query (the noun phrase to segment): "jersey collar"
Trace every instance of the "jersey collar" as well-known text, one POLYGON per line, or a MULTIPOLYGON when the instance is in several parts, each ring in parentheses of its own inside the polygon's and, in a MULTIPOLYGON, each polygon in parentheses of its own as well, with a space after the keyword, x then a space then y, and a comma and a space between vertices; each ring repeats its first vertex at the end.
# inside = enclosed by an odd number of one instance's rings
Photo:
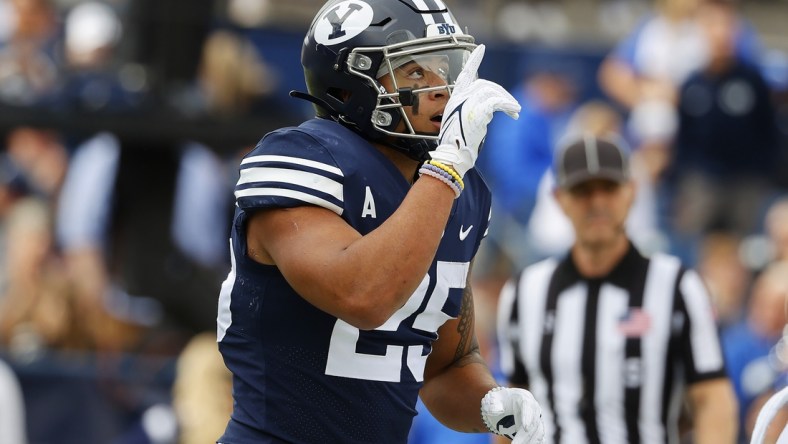
POLYGON ((587 278, 581 275, 577 267, 572 258, 571 251, 567 254, 559 264, 556 270, 556 276, 561 282, 565 282, 565 289, 580 281, 585 281, 589 282, 594 281, 608 282, 622 288, 629 288, 632 278, 638 275, 637 271, 647 264, 648 260, 641 254, 629 239, 629 246, 627 251, 620 261, 607 276, 594 278, 587 278))

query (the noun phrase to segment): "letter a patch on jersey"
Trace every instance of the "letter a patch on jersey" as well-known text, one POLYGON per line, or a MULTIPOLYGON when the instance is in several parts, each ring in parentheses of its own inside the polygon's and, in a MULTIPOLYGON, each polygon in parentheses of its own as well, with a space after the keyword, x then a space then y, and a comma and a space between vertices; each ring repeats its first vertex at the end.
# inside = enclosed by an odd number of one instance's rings
POLYGON ((364 206, 363 204, 363 211, 361 217, 364 218, 369 216, 376 219, 376 215, 375 202, 371 190, 369 186, 366 187, 364 206))

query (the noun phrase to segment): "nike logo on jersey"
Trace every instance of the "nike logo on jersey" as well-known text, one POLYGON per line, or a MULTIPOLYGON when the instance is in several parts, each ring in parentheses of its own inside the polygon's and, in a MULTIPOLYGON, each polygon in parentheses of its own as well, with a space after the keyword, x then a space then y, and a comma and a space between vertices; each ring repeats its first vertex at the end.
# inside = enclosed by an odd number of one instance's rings
POLYGON ((472 229, 473 229, 473 225, 471 225, 466 229, 465 230, 461 224, 459 235, 459 240, 464 241, 467 237, 472 229))

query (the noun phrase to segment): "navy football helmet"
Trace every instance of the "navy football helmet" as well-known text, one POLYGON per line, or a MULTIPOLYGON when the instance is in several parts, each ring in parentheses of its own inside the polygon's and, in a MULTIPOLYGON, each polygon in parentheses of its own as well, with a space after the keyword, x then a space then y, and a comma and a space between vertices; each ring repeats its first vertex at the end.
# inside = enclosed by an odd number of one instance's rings
POLYGON ((463 32, 442 0, 330 0, 320 10, 313 21, 305 38, 302 50, 302 62, 308 94, 294 93, 296 97, 304 98, 315 103, 318 116, 337 120, 371 140, 396 148, 417 160, 426 160, 428 152, 435 148, 438 138, 437 134, 417 133, 402 108, 416 104, 419 94, 440 90, 451 90, 455 81, 470 53, 475 47, 474 38, 463 32), (440 74, 447 84, 438 86, 413 88, 394 84, 395 91, 388 91, 378 80, 406 63, 437 57, 441 60, 440 74))

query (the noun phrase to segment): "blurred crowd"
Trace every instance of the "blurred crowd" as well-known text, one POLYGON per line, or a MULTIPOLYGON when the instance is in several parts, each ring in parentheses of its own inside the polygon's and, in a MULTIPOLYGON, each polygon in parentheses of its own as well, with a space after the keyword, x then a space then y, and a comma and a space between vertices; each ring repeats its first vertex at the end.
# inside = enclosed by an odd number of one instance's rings
MULTIPOLYGON (((101 372, 122 372, 120 355, 160 356, 172 360, 172 391, 162 398, 141 399, 119 407, 135 418, 127 430, 103 442, 199 442, 209 435, 220 435, 230 411, 229 378, 216 349, 214 339, 217 291, 229 267, 228 236, 237 161, 250 145, 212 146, 197 138, 149 135, 85 124, 75 128, 47 123, 18 124, 14 114, 30 108, 70 119, 100 115, 140 115, 165 109, 185 118, 208 117, 222 121, 251 116, 261 120, 288 112, 273 96, 281 90, 281 74, 244 32, 269 1, 229 1, 227 12, 201 25, 200 54, 190 79, 162 86, 161 74, 132 57, 135 47, 129 40, 130 1, 0 0, 0 119, 3 148, 0 152, 0 355, 19 372, 52 352, 83 362, 98 356, 101 372)), ((788 295, 788 73, 767 73, 758 29, 741 14, 735 3, 722 0, 656 0, 648 15, 605 55, 592 78, 580 78, 572 63, 535 61, 522 70, 522 81, 509 87, 524 107, 519 120, 494 119, 478 164, 494 192, 493 222, 475 269, 478 333, 487 359, 495 367, 494 314, 499 287, 515 272, 544 257, 562 253, 572 244, 571 229, 552 199, 552 154, 568 134, 587 133, 620 135, 631 149, 639 194, 627 229, 643 252, 667 251, 678 255, 700 272, 713 296, 727 364, 740 402, 744 443, 760 404, 786 382, 788 358, 785 311, 788 295), (589 82, 597 88, 597 94, 586 92, 589 82)), ((15 418, 0 418, 0 442, 26 442, 12 430, 33 430, 25 424, 25 397, 12 390, 0 402, 17 405, 15 418)), ((14 371, 0 371, 0 388, 14 387, 14 371)))
POLYGON ((0 21, 8 24, 0 41, 0 110, 5 118, 2 134, 5 143, 0 158, 3 263, 1 283, 0 340, 12 354, 30 355, 48 347, 89 351, 179 351, 192 335, 214 328, 216 282, 229 265, 225 242, 231 205, 234 160, 247 146, 213 147, 181 135, 154 136, 87 124, 77 128, 52 123, 59 118, 68 122, 100 115, 140 116, 163 108, 175 115, 226 117, 256 113, 276 84, 276 76, 245 36, 227 27, 205 27, 200 60, 190 81, 166 84, 173 90, 164 96, 151 93, 160 88, 151 69, 122 56, 124 31, 120 3, 85 1, 64 6, 49 0, 7 0, 0 2, 0 21), (56 118, 20 124, 8 117, 27 108, 56 118))
POLYGON ((626 228, 642 252, 671 252, 699 271, 711 293, 728 370, 740 403, 741 442, 749 442, 755 417, 765 399, 785 385, 788 368, 786 309, 788 302, 788 266, 786 246, 788 220, 788 105, 785 73, 775 79, 764 65, 765 48, 756 29, 741 13, 737 2, 721 0, 665 0, 655 2, 651 12, 603 57, 596 78, 603 97, 584 96, 583 85, 571 65, 543 64, 530 68, 513 90, 524 107, 519 121, 494 118, 479 164, 493 189, 494 217, 480 263, 476 265, 477 296, 493 308, 502 282, 518 270, 546 257, 565 254, 573 240, 572 229, 551 196, 554 183, 551 165, 554 152, 569 135, 588 133, 621 137, 630 148, 638 194, 626 228))
MULTIPOLYGON (((17 444, 47 440, 59 433, 55 424, 70 416, 69 399, 62 399, 49 417, 34 422, 24 416, 39 413, 41 405, 14 388, 21 381, 23 389, 41 382, 34 369, 50 370, 68 386, 69 367, 76 366, 96 380, 87 386, 100 401, 79 405, 89 415, 105 404, 119 413, 107 416, 120 424, 81 431, 83 442, 170 442, 177 433, 190 442, 188 427, 210 427, 203 417, 190 411, 189 404, 203 405, 204 397, 182 387, 184 383, 212 374, 230 384, 215 346, 216 300, 220 284, 229 269, 228 238, 237 160, 250 146, 231 139, 226 146, 210 146, 184 131, 147 134, 138 130, 153 120, 145 115, 220 121, 271 113, 271 93, 277 85, 276 73, 241 29, 228 22, 213 23, 210 14, 189 24, 199 38, 199 57, 190 78, 162 79, 162 70, 139 62, 147 56, 134 57, 134 31, 155 29, 159 24, 132 21, 142 2, 19 0, 2 0, 0 4, 0 122, 3 145, 0 162, 0 354, 15 370, 0 373, 3 392, 0 425, 0 442, 17 444), (122 381, 132 367, 132 379, 159 378, 169 382, 160 394, 146 397, 103 384, 102 380, 122 381), (101 116, 119 117, 114 122, 133 122, 129 127, 102 128, 101 116), (179 411, 175 427, 168 427, 167 412, 179 411), (163 364, 132 363, 137 355, 163 364), (33 119, 21 123, 18 116, 28 110, 33 119)), ((228 416, 229 390, 210 383, 222 397, 213 406, 228 416)))

